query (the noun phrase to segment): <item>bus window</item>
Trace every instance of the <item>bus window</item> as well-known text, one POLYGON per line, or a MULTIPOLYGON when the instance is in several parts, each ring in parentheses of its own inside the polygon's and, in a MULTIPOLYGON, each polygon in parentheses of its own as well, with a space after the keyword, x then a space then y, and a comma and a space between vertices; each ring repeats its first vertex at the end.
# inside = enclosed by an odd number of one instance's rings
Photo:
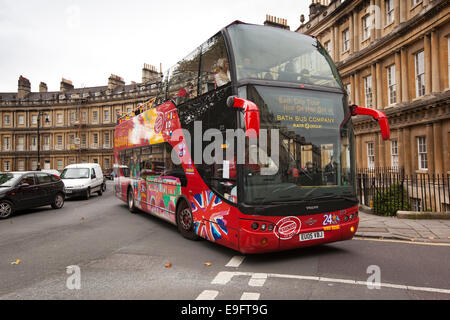
POLYGON ((180 120, 183 128, 189 131, 192 137, 194 137, 194 122, 201 123, 202 129, 202 137, 207 130, 214 129, 214 134, 209 141, 201 141, 206 139, 191 139, 190 154, 194 156, 194 162, 199 173, 207 185, 225 198, 235 202, 236 190, 236 166, 235 151, 236 141, 227 141, 226 133, 227 129, 236 129, 237 110, 227 107, 226 102, 227 98, 231 95, 231 87, 227 86, 220 92, 215 91, 210 93, 222 98, 200 106, 187 104, 180 109, 180 120), (203 155, 200 159, 196 159, 193 151, 196 147, 196 143, 202 142, 201 148, 203 155), (215 154, 219 148, 222 149, 222 154, 215 154), (233 154, 227 157, 227 153, 233 154))
POLYGON ((189 55, 169 70, 168 89, 168 99, 172 99, 177 105, 185 103, 188 100, 197 97, 198 93, 198 79, 200 60, 200 48, 198 48, 189 55))
POLYGON ((308 84, 338 88, 342 88, 342 83, 338 73, 327 52, 316 39, 306 36, 276 28, 263 28, 253 25, 235 24, 228 28, 235 57, 237 76, 238 80, 250 79, 254 78, 259 79, 308 84))
POLYGON ((210 39, 205 43, 202 46, 201 83, 201 92, 205 93, 227 84, 231 81, 229 66, 229 61, 227 57, 227 53, 224 40, 222 34, 220 33, 210 39))

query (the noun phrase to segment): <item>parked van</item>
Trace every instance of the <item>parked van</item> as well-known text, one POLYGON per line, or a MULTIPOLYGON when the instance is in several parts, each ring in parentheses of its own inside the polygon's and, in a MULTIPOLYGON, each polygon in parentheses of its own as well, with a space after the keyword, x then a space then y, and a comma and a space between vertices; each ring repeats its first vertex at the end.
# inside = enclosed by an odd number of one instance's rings
POLYGON ((101 196, 106 188, 102 170, 99 164, 86 164, 75 164, 67 166, 63 171, 60 176, 64 183, 65 187, 65 193, 67 197, 81 196, 85 199, 88 199, 94 192, 101 196))

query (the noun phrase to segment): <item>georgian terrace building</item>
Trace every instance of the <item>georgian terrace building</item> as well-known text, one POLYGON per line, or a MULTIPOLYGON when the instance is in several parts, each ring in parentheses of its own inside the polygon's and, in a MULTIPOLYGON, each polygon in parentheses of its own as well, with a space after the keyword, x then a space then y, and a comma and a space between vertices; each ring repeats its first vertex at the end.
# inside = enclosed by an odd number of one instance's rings
POLYGON ((403 167, 407 174, 423 173, 438 174, 450 174, 450 76, 450 2, 446 0, 348 0, 319 1, 315 0, 310 7, 309 22, 301 17, 302 25, 295 31, 316 36, 328 51, 336 63, 340 72, 352 103, 362 106, 383 110, 389 118, 391 129, 391 139, 385 143, 382 139, 376 123, 366 118, 354 119, 357 149, 357 164, 359 168, 388 167, 403 167))
POLYGON ((115 75, 111 75, 107 86, 84 88, 75 88, 69 80, 62 79, 59 92, 48 92, 46 84, 41 82, 38 92, 31 92, 29 80, 21 76, 18 82, 18 91, 13 93, 0 93, 0 171, 13 171, 36 170, 38 162, 38 149, 40 145, 40 168, 45 169, 55 169, 60 171, 69 164, 86 162, 93 163, 99 163, 103 169, 113 168, 113 156, 114 130, 118 116, 136 109, 139 104, 156 95, 161 77, 161 73, 157 72, 155 67, 145 64, 142 73, 142 83, 126 85, 123 79, 115 75), (38 140, 38 125, 40 138, 38 140))

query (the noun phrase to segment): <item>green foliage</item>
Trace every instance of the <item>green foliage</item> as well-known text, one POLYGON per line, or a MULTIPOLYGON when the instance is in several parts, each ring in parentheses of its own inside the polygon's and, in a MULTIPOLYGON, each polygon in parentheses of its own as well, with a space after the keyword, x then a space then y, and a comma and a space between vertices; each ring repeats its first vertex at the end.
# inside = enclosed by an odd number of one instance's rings
POLYGON ((397 211, 401 210, 404 211, 410 211, 411 207, 408 200, 406 195, 406 191, 402 188, 401 184, 394 184, 385 190, 377 192, 373 198, 373 205, 375 213, 379 215, 390 216, 396 216, 397 211), (403 196, 403 201, 401 200, 403 196))

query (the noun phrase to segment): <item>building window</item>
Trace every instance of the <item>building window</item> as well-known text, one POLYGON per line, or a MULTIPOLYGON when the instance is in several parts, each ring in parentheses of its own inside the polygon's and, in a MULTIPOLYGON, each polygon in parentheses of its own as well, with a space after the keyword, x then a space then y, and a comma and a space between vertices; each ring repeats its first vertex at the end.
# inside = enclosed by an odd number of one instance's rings
POLYGON ((422 2, 422 0, 412 0, 412 6, 415 6, 422 2))
POLYGON ((396 72, 395 65, 392 65, 387 68, 387 77, 388 93, 388 97, 389 105, 395 104, 397 101, 397 91, 396 86, 397 88, 396 81, 396 72))
POLYGON ((324 47, 330 56, 332 54, 331 47, 331 41, 327 41, 326 43, 325 41, 324 47))
POLYGON ((371 34, 370 26, 370 22, 369 20, 371 16, 369 15, 366 16, 362 18, 363 37, 363 41, 364 41, 370 38, 371 34))
POLYGON ((104 148, 110 148, 110 136, 109 132, 105 132, 104 135, 104 148))
POLYGON ((396 140, 391 140, 391 166, 396 169, 398 169, 399 165, 398 145, 398 141, 396 140))
POLYGON ((77 118, 76 120, 77 116, 76 118, 76 113, 75 111, 71 111, 70 114, 70 122, 72 123, 76 122, 77 118))
POLYGON ((24 125, 25 123, 24 119, 25 121, 25 119, 24 115, 19 115, 18 118, 18 124, 20 125, 24 125))
POLYGON ((367 142, 367 151, 368 167, 369 169, 373 169, 375 166, 375 153, 374 144, 373 142, 369 142, 368 144, 367 142))
POLYGON ((424 59, 424 51, 419 51, 415 56, 415 73, 416 93, 416 97, 424 96, 425 92, 425 80, 424 59))
POLYGON ((4 170, 5 172, 9 172, 11 170, 10 161, 5 161, 4 164, 4 170))
POLYGON ((350 48, 350 36, 349 29, 345 29, 347 30, 343 31, 343 52, 345 52, 349 50, 350 48))
POLYGON ((24 151, 24 137, 18 137, 17 150, 18 151, 24 151))
POLYGON ((37 136, 32 136, 31 139, 31 150, 33 151, 37 151, 37 136))
POLYGON ((11 146, 10 145, 10 137, 4 137, 3 142, 3 150, 6 151, 10 151, 11 146))
POLYGON ((18 163, 18 171, 25 171, 25 161, 23 160, 19 160, 18 163))
POLYGON ((107 157, 105 160, 104 158, 104 167, 105 169, 109 169, 110 167, 110 161, 107 157))
POLYGON ((81 137, 81 143, 82 147, 86 147, 86 134, 82 134, 81 137))
POLYGON ((109 122, 110 120, 110 114, 109 110, 104 110, 104 122, 109 122))
POLYGON ((417 138, 418 146, 418 160, 419 170, 428 170, 427 148, 427 141, 425 136, 423 136, 417 138))
POLYGON ((63 136, 57 136, 57 147, 60 151, 62 149, 63 145, 63 136))
POLYGON ((57 160, 57 170, 60 171, 64 169, 63 162, 63 160, 57 160))
POLYGON ((32 115, 32 125, 36 125, 37 124, 38 116, 39 115, 32 115))
POLYGON ((412 211, 419 212, 423 211, 423 209, 422 200, 418 198, 411 198, 411 205, 412 211))
POLYGON ((5 115, 4 118, 4 124, 6 125, 10 125, 11 121, 10 123, 10 115, 5 115))
POLYGON ((372 77, 370 76, 368 76, 364 78, 364 83, 365 97, 365 101, 366 107, 371 108, 373 105, 372 86, 372 77))
POLYGON ((388 25, 394 22, 394 0, 387 0, 385 1, 386 7, 385 5, 386 11, 386 25, 388 25))
POLYGON ((98 120, 98 111, 93 111, 93 122, 97 122, 98 120))
POLYGON ((62 124, 63 122, 63 115, 62 113, 58 113, 57 116, 57 122, 58 124, 62 124))
POLYGON ((351 97, 351 85, 350 83, 345 85, 346 91, 348 95, 348 103, 351 104, 352 104, 351 97))

